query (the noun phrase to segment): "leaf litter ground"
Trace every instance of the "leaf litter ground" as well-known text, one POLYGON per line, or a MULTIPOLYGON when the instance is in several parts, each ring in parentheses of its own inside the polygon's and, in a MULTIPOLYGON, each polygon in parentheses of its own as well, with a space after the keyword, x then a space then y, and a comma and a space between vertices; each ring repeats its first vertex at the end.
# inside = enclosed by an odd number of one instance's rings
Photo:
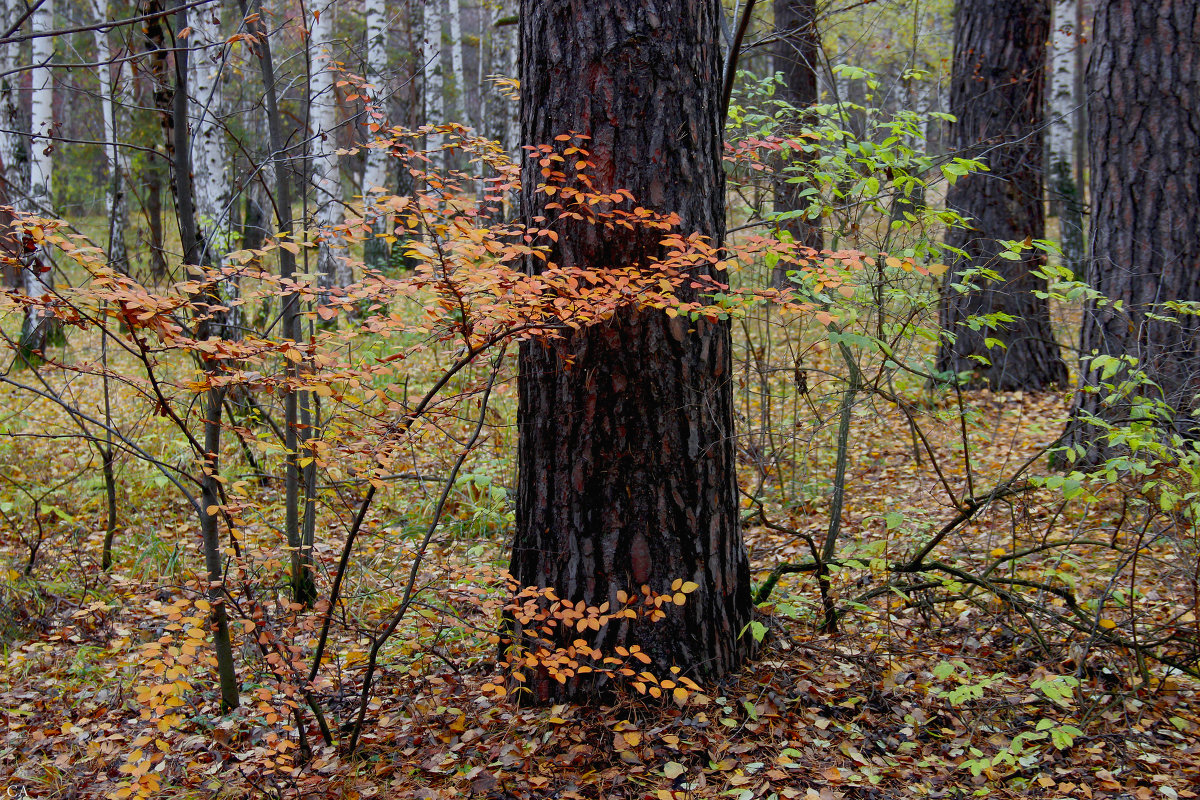
MULTIPOLYGON (((1200 729, 1194 681, 1158 668, 1145 675, 1131 655, 1114 649, 1046 647, 1018 617, 996 602, 922 603, 918 596, 883 595, 846 618, 835 636, 814 633, 815 584, 811 577, 785 577, 771 598, 762 653, 741 674, 678 703, 651 700, 631 690, 601 706, 522 708, 483 691, 497 676, 493 650, 471 626, 488 627, 475 597, 499 575, 474 541, 452 541, 434 551, 426 569, 429 585, 451 588, 414 618, 388 652, 355 758, 316 745, 301 759, 291 715, 260 668, 245 667, 243 690, 251 702, 222 717, 202 661, 187 661, 188 652, 203 654, 205 633, 183 577, 174 585, 133 576, 105 578, 91 564, 83 597, 43 586, 7 601, 11 610, 0 697, 7 732, 0 744, 0 774, 5 785, 37 797, 221 796, 480 798, 738 798, 1105 797, 1144 800, 1195 796, 1200 779, 1200 729), (155 638, 166 635, 179 646, 154 651, 155 638)), ((910 534, 945 520, 952 510, 925 466, 916 465, 906 426, 897 418, 866 452, 852 452, 843 537, 863 554, 861 566, 834 574, 833 593, 844 601, 871 584, 871 558, 912 548, 910 534)), ((982 487, 1055 437, 1062 413, 1055 398, 1014 393, 972 398, 982 411, 972 426, 971 470, 982 487)), ((1001 506, 954 533, 942 558, 967 560, 1013 547, 1014 513, 1027 525, 1078 525, 1080 520, 1057 517, 1049 493, 1015 507, 1001 506)), ((323 687, 338 720, 352 719, 361 673, 362 639, 343 632, 335 681, 323 687)), ((756 571, 806 557, 808 548, 796 537, 753 525, 746 533, 756 571)), ((819 536, 827 524, 820 498, 788 512, 785 526, 819 536)), ((1113 568, 1098 548, 1095 563, 1074 562, 1077 586, 1106 581, 1113 568)), ((189 523, 177 507, 178 519, 141 520, 182 539, 189 523)), ((955 437, 930 442, 947 464, 955 463, 955 437)), ((1092 511, 1101 529, 1117 510, 1100 505, 1092 511)), ((246 642, 242 660, 253 664, 253 642, 246 642)))

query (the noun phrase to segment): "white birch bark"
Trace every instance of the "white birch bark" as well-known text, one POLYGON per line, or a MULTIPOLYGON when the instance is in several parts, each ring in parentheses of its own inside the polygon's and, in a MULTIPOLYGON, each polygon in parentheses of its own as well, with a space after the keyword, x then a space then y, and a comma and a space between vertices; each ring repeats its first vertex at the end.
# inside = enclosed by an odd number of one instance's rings
MULTIPOLYGON (((385 96, 384 83, 387 66, 387 31, 384 0, 364 0, 367 80, 374 87, 371 91, 373 108, 367 117, 367 139, 372 142, 378 139, 379 126, 384 124, 383 104, 385 96)), ((380 194, 375 189, 386 186, 388 181, 388 150, 381 148, 371 148, 367 150, 362 187, 364 211, 372 226, 371 239, 364 245, 364 261, 369 268, 380 269, 386 266, 388 249, 385 241, 379 237, 386 232, 386 216, 377 213, 374 201, 380 194)))
POLYGON ((231 194, 229 163, 222 117, 223 113, 222 66, 224 59, 224 40, 220 32, 220 3, 216 3, 195 9, 190 21, 192 30, 186 41, 191 49, 189 60, 192 72, 189 82, 192 95, 189 99, 189 122, 192 132, 192 162, 197 222, 204 246, 202 262, 213 265, 224 265, 224 258, 232 248, 229 226, 231 194))
MULTIPOLYGON (((423 107, 425 125, 439 125, 445 123, 443 74, 441 53, 442 37, 442 0, 425 0, 423 7, 422 46, 422 59, 424 79, 423 107)), ((431 162, 430 171, 441 172, 446 164, 442 148, 445 138, 440 132, 427 135, 426 144, 431 162)))
POLYGON ((1079 104, 1077 93, 1077 0, 1055 0, 1049 101, 1050 105, 1048 138, 1049 144, 1048 182, 1050 190, 1051 208, 1057 211, 1064 265, 1076 270, 1081 266, 1084 254, 1081 201, 1074 177, 1075 113, 1079 104))
POLYGON ((453 121, 470 125, 469 113, 467 109, 462 37, 460 0, 448 0, 448 16, 450 43, 451 69, 453 84, 451 95, 453 101, 450 116, 453 121))
POLYGON ((343 220, 343 198, 337 153, 338 107, 335 86, 336 75, 333 60, 333 20, 334 2, 327 2, 313 12, 315 17, 309 39, 309 93, 311 134, 311 172, 314 191, 315 221, 321 236, 317 259, 318 283, 325 288, 335 285, 343 288, 353 282, 353 273, 347 261, 344 237, 335 229, 343 220))
MULTIPOLYGON (((125 160, 119 146, 117 123, 118 112, 117 105, 121 96, 121 65, 113 63, 107 31, 97 29, 93 33, 96 50, 97 71, 103 126, 104 155, 108 172, 106 191, 106 216, 108 232, 107 252, 109 263, 122 272, 129 267, 124 233, 128 222, 125 183, 125 160)), ((102 23, 108 19, 107 0, 94 0, 93 11, 96 24, 102 23)))
MULTIPOLYGON (((3 169, 3 177, 6 183, 0 202, 14 203, 26 184, 24 171, 25 162, 21 132, 20 102, 18 90, 21 74, 15 72, 20 62, 20 43, 11 42, 0 46, 0 72, 4 73, 0 80, 0 150, 0 165, 3 169)), ((14 22, 25 5, 17 0, 0 0, 0 22, 6 30, 14 22)))
MULTIPOLYGON (((53 213, 51 191, 52 179, 53 94, 50 64, 54 53, 54 43, 51 37, 43 36, 32 39, 32 64, 37 65, 31 71, 31 120, 30 131, 28 209, 35 214, 48 215, 53 213)), ((24 271, 24 291, 31 299, 40 300, 50 293, 53 282, 52 266, 47 253, 40 247, 29 258, 24 271)), ((45 350, 51 319, 37 305, 31 305, 26 315, 22 332, 21 351, 27 354, 45 350)), ((53 23, 53 1, 47 0, 31 15, 31 28, 34 33, 52 30, 53 23)))

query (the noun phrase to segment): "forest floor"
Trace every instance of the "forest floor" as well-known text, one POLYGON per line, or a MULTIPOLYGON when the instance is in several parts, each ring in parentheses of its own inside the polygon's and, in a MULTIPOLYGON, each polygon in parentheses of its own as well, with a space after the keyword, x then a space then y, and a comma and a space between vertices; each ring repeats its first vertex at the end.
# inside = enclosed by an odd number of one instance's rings
MULTIPOLYGON (((191 525, 182 506, 162 506, 139 516, 143 538, 133 538, 134 564, 105 575, 92 558, 67 564, 72 582, 34 582, 20 575, 20 544, 7 535, 4 605, 3 671, 0 675, 0 782, 12 796, 103 798, 213 796, 479 798, 922 798, 927 797, 1192 798, 1200 791, 1200 685, 1180 674, 1087 641, 1056 647, 998 602, 969 598, 942 604, 885 594, 848 615, 834 635, 814 632, 815 585, 811 577, 783 579, 773 596, 760 657, 720 686, 707 686, 677 704, 628 692, 596 706, 519 707, 489 689, 499 678, 480 597, 498 584, 504 556, 502 539, 451 539, 432 548, 425 572, 445 603, 425 608, 383 664, 356 755, 320 745, 310 724, 302 754, 285 705, 255 670, 253 642, 242 641, 244 707, 222 716, 205 662, 180 657, 205 652, 202 610, 185 569, 172 581, 137 566, 152 548, 188 553, 191 525)), ((917 465, 908 428, 891 419, 851 454, 843 537, 868 561, 912 549, 901 529, 927 530, 954 513, 925 465, 917 465), (904 526, 888 521, 903 512, 904 526)), ((1063 412, 1056 398, 1013 393, 974 397, 972 472, 979 488, 1054 438, 1063 412)), ((1000 507, 955 532, 944 559, 1012 549, 1015 513, 1026 527, 1080 525, 1034 495, 1018 507, 1000 507)), ((361 676, 362 639, 344 632, 333 650, 341 659, 328 704, 342 722, 353 718, 361 676)), ((777 563, 806 556, 803 539, 751 524, 746 533, 758 578, 777 563)), ((828 504, 820 500, 786 511, 783 526, 821 536, 828 504)), ((89 521, 75 540, 48 544, 43 559, 68 561, 72 552, 97 550, 100 536, 89 521)), ((1113 567, 1100 547, 1094 561, 1072 561, 1077 589, 1109 580, 1113 567)), ((854 598, 870 576, 866 565, 834 574, 833 590, 840 599, 854 598)), ((956 438, 948 434, 930 446, 954 463, 956 438)), ((1101 531, 1116 510, 1099 505, 1090 520, 1101 531)))

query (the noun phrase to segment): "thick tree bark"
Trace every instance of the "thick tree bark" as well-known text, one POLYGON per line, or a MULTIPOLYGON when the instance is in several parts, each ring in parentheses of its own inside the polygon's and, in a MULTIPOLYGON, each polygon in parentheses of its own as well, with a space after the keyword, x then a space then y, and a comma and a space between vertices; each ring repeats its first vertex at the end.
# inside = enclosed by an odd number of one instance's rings
POLYGON ((1045 47, 1049 29, 1048 0, 961 0, 956 9, 953 76, 949 111, 959 120, 951 129, 951 150, 982 160, 989 169, 962 178, 948 191, 947 205, 970 219, 970 228, 955 228, 947 235, 947 243, 967 253, 955 265, 943 288, 939 321, 949 337, 942 341, 938 356, 938 370, 973 374, 972 383, 998 390, 1039 390, 1066 382, 1067 370, 1052 335, 1047 301, 1033 295, 1046 284, 1029 274, 1043 262, 1036 250, 1025 250, 1020 260, 999 259, 1003 241, 1044 238, 1043 175, 1043 115, 1045 47), (962 271, 984 267, 1001 274, 1003 282, 990 282, 978 276, 965 280, 973 287, 963 293, 951 285, 964 282, 962 271), (1013 319, 971 330, 968 320, 994 314, 1008 315, 1013 319), (987 338, 999 340, 1004 346, 987 347, 987 338))
MULTIPOLYGON (((521 585, 552 589, 560 599, 617 610, 619 590, 633 594, 642 586, 665 593, 676 578, 700 584, 682 607, 669 606, 664 621, 611 621, 596 632, 559 631, 560 646, 582 637, 609 653, 616 645, 641 645, 662 677, 672 664, 697 677, 714 678, 738 667, 746 654, 741 632, 750 614, 749 568, 737 516, 729 324, 685 321, 656 311, 629 311, 555 342, 524 342, 520 356, 518 512, 510 572, 521 585)), ((560 0, 523 0, 520 14, 522 141, 548 144, 568 130, 587 134, 595 191, 630 190, 642 207, 680 215, 683 232, 700 232, 720 245, 724 231, 719 4, 716 0, 606 0, 579 14, 577 4, 560 0)), ((561 219, 549 260, 567 268, 639 265, 660 254, 660 230, 616 231, 561 219)), ((558 684, 542 671, 530 681, 535 701, 584 696, 604 682, 586 674, 558 684)), ((552 199, 535 191, 541 179, 536 162, 526 160, 521 200, 526 221, 553 213, 545 208, 552 199)), ((517 624, 515 640, 526 645, 538 634, 517 624)))
MULTIPOLYGON (((1178 414, 1168 430, 1195 437, 1199 416, 1196 396, 1200 388, 1200 319, 1179 314, 1173 322, 1152 315, 1171 315, 1166 303, 1200 300, 1200 111, 1200 5, 1190 0, 1102 0, 1097 4, 1093 51, 1088 68, 1090 170, 1093 205, 1088 282, 1110 300, 1123 305, 1087 303, 1080 347, 1085 358, 1094 353, 1132 356, 1159 388, 1139 390, 1144 396, 1165 401, 1178 414)), ((1087 465, 1096 465, 1113 453, 1106 443, 1095 441, 1098 430, 1079 421, 1085 411, 1117 425, 1129 419, 1130 403, 1104 404, 1105 391, 1079 393, 1065 439, 1087 465)), ((1095 372, 1085 369, 1082 385, 1094 388, 1100 381, 1095 372)), ((1106 381, 1121 381, 1124 371, 1106 381)))
MULTIPOLYGON (((774 70, 784 76, 781 98, 797 109, 803 110, 818 103, 817 69, 821 55, 815 0, 774 0, 774 12, 777 41, 773 52, 774 70)), ((799 168, 798 172, 785 170, 777 187, 774 208, 776 214, 794 213, 807 208, 808 199, 800 196, 807 184, 788 180, 799 177, 817 157, 817 152, 807 153, 797 150, 790 153, 789 164, 799 168)), ((778 222, 779 231, 788 233, 794 243, 818 250, 823 249, 824 243, 819 219, 811 220, 802 214, 778 222)), ((780 265, 773 276, 773 286, 783 286, 787 281, 786 270, 780 265)), ((783 131, 788 135, 799 134, 804 126, 803 116, 794 121, 794 129, 783 131)))

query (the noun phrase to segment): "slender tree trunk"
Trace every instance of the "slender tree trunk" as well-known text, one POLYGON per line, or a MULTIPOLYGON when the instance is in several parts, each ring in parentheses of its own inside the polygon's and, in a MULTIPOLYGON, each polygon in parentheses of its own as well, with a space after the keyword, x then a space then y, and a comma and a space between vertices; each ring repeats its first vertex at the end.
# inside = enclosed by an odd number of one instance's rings
MULTIPOLYGON (((301 526, 301 484, 302 472, 299 462, 303 438, 309 429, 309 420, 301 416, 298 391, 290 391, 284 395, 284 429, 286 474, 285 479, 285 533, 291 553, 291 583, 294 601, 310 607, 316 596, 315 580, 311 568, 311 547, 306 547, 301 526)), ((275 187, 278 230, 281 237, 288 237, 292 231, 290 170, 285 132, 278 104, 272 50, 261 20, 254 28, 261 37, 258 55, 263 84, 275 187)), ((283 336, 299 343, 301 334, 298 292, 291 292, 284 297, 281 318, 283 336)), ((278 250, 281 280, 288 281, 295 280, 296 264, 294 255, 284 247, 278 250)), ((288 359, 287 374, 291 380, 298 382, 300 374, 299 365, 288 359)), ((240 0, 244 16, 250 13, 249 0, 240 0)), ((261 0, 253 9, 261 14, 261 0)))
POLYGON ((1034 295, 1046 282, 1031 275, 1043 262, 1036 249, 1024 250, 1019 260, 1002 259, 1003 242, 1044 238, 1042 118, 1043 114, 1045 46, 1049 30, 1048 0, 964 0, 957 5, 955 21, 954 70, 950 111, 959 120, 951 129, 951 150, 984 161, 989 169, 960 179, 948 192, 947 205, 970 219, 970 228, 952 228, 947 243, 966 252, 947 277, 942 294, 940 321, 945 332, 938 353, 938 370, 971 374, 970 383, 998 390, 1039 390, 1066 383, 1067 369, 1052 335, 1047 301, 1034 295), (991 268, 1004 279, 1000 283, 977 275, 964 277, 964 270, 991 268), (1002 343, 989 347, 988 338, 1002 343))
MULTIPOLYGON (((234 247, 231 235, 232 189, 229 170, 230 158, 226 144, 224 122, 224 94, 222 86, 222 68, 224 60, 224 38, 221 34, 221 3, 194 9, 191 21, 192 32, 186 40, 191 50, 189 57, 191 68, 190 82, 193 87, 189 104, 189 123, 191 127, 197 235, 201 241, 198 259, 204 266, 227 267, 226 256, 234 247)), ((236 278, 221 280, 213 299, 228 310, 214 314, 214 320, 223 339, 239 338, 240 326, 235 301, 240 292, 236 278)))
MULTIPOLYGON (((388 32, 386 21, 384 0, 364 0, 364 9, 366 29, 366 48, 367 78, 373 87, 372 104, 374 108, 367 120, 367 139, 375 140, 385 120, 383 106, 385 94, 383 84, 386 77, 388 32)), ((364 243, 364 263, 370 269, 384 269, 388 263, 388 243, 382 236, 387 233, 387 215, 374 211, 373 199, 379 195, 371 190, 388 187, 388 150, 372 148, 367 150, 362 189, 364 206, 372 225, 372 236, 364 243)))
MULTIPOLYGON (((530 341, 521 345, 518 424, 520 432, 518 508, 510 571, 520 585, 553 590, 559 598, 587 606, 620 608, 619 592, 637 594, 641 586, 665 593, 677 578, 700 585, 682 607, 670 606, 663 621, 615 619, 594 632, 562 631, 548 638, 561 647, 580 637, 609 654, 614 646, 640 645, 662 677, 670 666, 709 680, 737 668, 747 652, 741 634, 750 614, 749 573, 737 515, 729 324, 670 319, 660 311, 619 312, 613 319, 548 342, 530 341)), ((700 232, 720 246, 724 230, 724 180, 722 166, 720 4, 715 0, 666 0, 650 6, 641 0, 606 0, 581 16, 570 3, 523 0, 520 17, 523 142, 551 143, 569 130, 587 134, 595 191, 630 190, 639 203, 663 213, 678 213, 683 233, 700 232)), ((662 253, 660 230, 615 231, 560 219, 548 259, 565 267, 644 264, 662 253)), ((561 700, 586 695, 604 682, 581 674, 559 683, 542 670, 528 681, 535 701, 561 700)), ((539 166, 525 159, 521 213, 528 222, 547 214, 552 198, 538 192, 539 166)), ((515 641, 529 646, 541 634, 514 622, 515 641)))
MULTIPOLYGON (((503 129, 503 143, 515 163, 521 163, 523 153, 520 149, 523 143, 521 138, 522 130, 518 103, 507 99, 497 104, 504 121, 503 129)), ((514 24, 502 26, 504 33, 500 45, 507 56, 504 73, 508 77, 517 79, 519 71, 519 47, 518 26, 514 24)), ((519 0, 504 0, 504 12, 507 17, 516 17, 518 13, 519 0)))
POLYGON ((217 512, 211 511, 221 503, 219 488, 219 446, 221 431, 222 401, 226 389, 215 388, 208 391, 204 429, 205 458, 204 472, 201 482, 200 521, 208 584, 208 593, 222 707, 225 711, 237 708, 240 702, 236 670, 232 651, 224 593, 223 556, 219 533, 219 517, 217 512))
MULTIPOLYGON (((104 134, 104 152, 109 176, 106 194, 106 212, 108 223, 107 255, 109 263, 117 270, 128 271, 128 258, 125 235, 128 224, 125 178, 125 160, 120 148, 117 120, 121 113, 119 104, 122 91, 120 77, 121 65, 113 62, 106 31, 96 29, 93 33, 97 53, 99 92, 104 134)), ((95 0, 94 19, 97 24, 103 23, 108 17, 106 0, 95 0)))
MULTIPOLYGON (((27 187, 27 158, 24 138, 21 134, 23 124, 20 112, 19 86, 21 74, 17 70, 21 60, 20 44, 16 42, 0 44, 0 127, 0 166, 4 183, 2 197, 5 204, 14 204, 27 187)), ((0 17, 5 28, 11 26, 23 11, 23 4, 13 0, 0 0, 0 17)))
MULTIPOLYGON (((54 128, 52 74, 49 65, 54 55, 54 41, 52 37, 42 36, 32 40, 31 107, 27 209, 37 214, 52 215, 52 159, 54 128)), ((43 352, 53 331, 53 316, 37 305, 31 305, 26 313, 19 346, 26 359, 43 352)), ((40 244, 28 255, 24 275, 24 292, 33 300, 42 300, 52 292, 53 282, 52 264, 40 244)), ((36 33, 53 29, 53 0, 45 0, 31 15, 31 30, 36 33)))
POLYGON ((353 282, 353 275, 348 262, 344 238, 335 228, 343 221, 343 197, 337 153, 338 107, 335 85, 335 67, 332 63, 334 40, 334 3, 329 3, 316 15, 309 40, 310 53, 309 98, 311 111, 312 139, 311 175, 315 194, 315 221, 322 234, 318 253, 318 269, 320 285, 324 288, 332 286, 344 287, 353 282))
POLYGON ((452 121, 470 124, 470 114, 467 108, 462 36, 460 0, 447 0, 448 6, 447 17, 450 41, 450 56, 453 85, 450 94, 452 101, 452 110, 450 114, 452 121))
MULTIPOLYGON (((425 0, 423 7, 422 44, 422 66, 424 78, 423 106, 424 112, 424 125, 440 125, 446 122, 445 115, 442 58, 442 10, 443 0, 425 0)), ((430 153, 431 171, 438 172, 445 169, 445 155, 443 150, 444 136, 440 133, 432 133, 427 137, 426 146, 430 153)))
MULTIPOLYGON (((1084 312, 1080 350, 1086 359, 1095 354, 1133 357, 1156 387, 1143 386, 1135 392, 1147 401, 1162 401, 1175 412, 1174 422, 1156 421, 1161 433, 1197 437, 1200 420, 1196 397, 1200 387, 1200 317, 1170 312, 1169 303, 1200 301, 1200 107, 1200 5, 1190 0, 1098 0, 1092 54, 1088 69, 1090 169, 1093 204, 1088 282, 1108 299, 1105 303, 1088 302, 1084 312)), ((1110 402, 1115 392, 1098 384, 1115 385, 1129 376, 1125 368, 1104 380, 1086 364, 1081 384, 1086 390, 1077 394, 1065 441, 1084 465, 1098 465, 1117 450, 1099 437, 1101 431, 1083 421, 1086 413, 1116 425, 1131 421, 1131 401, 1110 402)))
MULTIPOLYGON (((817 71, 821 56, 821 47, 817 24, 816 0, 773 0, 777 41, 773 52, 774 70, 783 74, 782 98, 801 112, 818 102, 817 71)), ((804 214, 810 202, 801 193, 813 184, 798 179, 807 174, 818 157, 818 152, 805 153, 801 150, 792 150, 780 176, 774 202, 774 213, 786 216, 777 223, 779 230, 797 244, 819 251, 825 246, 819 218, 813 219, 804 214)), ((788 282, 785 266, 780 264, 772 277, 773 286, 782 287, 788 282)), ((786 135, 799 136, 807 120, 801 114, 793 122, 792 128, 784 131, 786 135)))
POLYGON ((1074 116, 1078 105, 1077 86, 1077 50, 1079 42, 1076 24, 1077 0, 1054 0, 1053 54, 1051 72, 1048 176, 1051 206, 1058 216, 1064 265, 1078 273, 1082 270, 1085 255, 1084 248, 1081 192, 1075 181, 1074 147, 1075 141, 1074 116))

